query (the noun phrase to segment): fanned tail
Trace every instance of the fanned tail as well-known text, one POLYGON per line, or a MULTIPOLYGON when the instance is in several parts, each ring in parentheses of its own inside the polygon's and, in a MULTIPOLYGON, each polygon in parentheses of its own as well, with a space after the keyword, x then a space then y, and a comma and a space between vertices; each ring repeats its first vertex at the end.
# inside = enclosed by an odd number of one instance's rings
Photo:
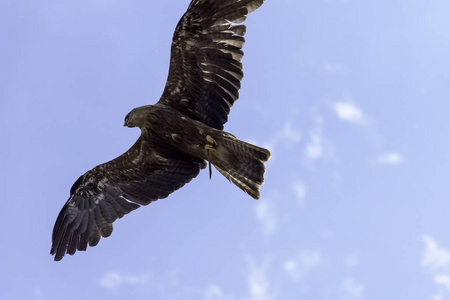
POLYGON ((221 133, 220 136, 214 136, 215 141, 217 142, 216 149, 210 152, 210 161, 219 172, 242 190, 255 199, 259 199, 260 195, 260 187, 264 182, 264 178, 265 168, 264 163, 268 161, 271 155, 268 150, 239 140, 233 136, 227 133, 221 133))

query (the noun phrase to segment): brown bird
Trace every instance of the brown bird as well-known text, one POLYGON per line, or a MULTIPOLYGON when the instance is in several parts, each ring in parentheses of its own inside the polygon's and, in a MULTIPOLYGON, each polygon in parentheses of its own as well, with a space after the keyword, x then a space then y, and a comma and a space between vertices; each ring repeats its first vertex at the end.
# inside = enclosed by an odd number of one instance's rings
POLYGON ((71 188, 70 197, 58 215, 53 231, 51 253, 58 262, 67 253, 72 255, 78 250, 86 250, 88 243, 91 247, 97 245, 101 237, 111 236, 114 221, 142 205, 147 205, 153 201, 164 198, 190 181, 209 163, 209 171, 211 176, 211 164, 224 176, 256 200, 260 197, 259 187, 264 183, 265 163, 270 157, 270 151, 239 140, 231 134, 222 130, 231 107, 238 98, 238 92, 243 75, 241 62, 246 26, 241 24, 249 13, 261 6, 264 0, 192 0, 186 12, 178 23, 172 41, 169 73, 166 85, 160 100, 156 104, 134 108, 125 118, 125 127, 140 127, 141 135, 129 150, 115 159, 97 166, 80 177, 71 188))

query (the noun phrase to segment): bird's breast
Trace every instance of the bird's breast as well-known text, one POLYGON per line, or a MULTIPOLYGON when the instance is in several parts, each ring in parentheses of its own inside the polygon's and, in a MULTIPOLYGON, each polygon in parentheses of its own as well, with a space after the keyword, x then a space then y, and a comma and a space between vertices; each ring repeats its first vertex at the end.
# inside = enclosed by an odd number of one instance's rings
POLYGON ((212 129, 206 125, 190 118, 170 108, 166 107, 153 110, 152 115, 150 119, 149 130, 151 137, 148 137, 156 141, 160 146, 169 147, 180 152, 200 158, 204 158, 205 154, 204 146, 206 141, 206 137, 212 129))

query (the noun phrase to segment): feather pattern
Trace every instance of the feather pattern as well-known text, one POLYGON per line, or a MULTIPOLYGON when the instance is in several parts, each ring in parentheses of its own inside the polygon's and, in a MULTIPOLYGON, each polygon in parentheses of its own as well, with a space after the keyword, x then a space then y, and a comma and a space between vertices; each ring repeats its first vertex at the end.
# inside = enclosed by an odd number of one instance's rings
POLYGON ((205 168, 206 164, 204 160, 185 156, 180 153, 169 156, 165 153, 156 153, 157 146, 148 142, 144 144, 142 135, 131 149, 121 156, 107 163, 98 166, 82 175, 75 183, 71 189, 71 195, 58 216, 53 230, 51 254, 55 256, 55 260, 61 260, 66 253, 73 255, 77 250, 86 250, 88 243, 91 247, 97 245, 101 237, 109 237, 113 230, 113 222, 143 205, 147 205, 153 201, 164 198, 197 176, 201 168, 205 168))
POLYGON ((264 182, 264 178, 265 168, 264 163, 270 159, 271 155, 269 151, 265 149, 239 140, 233 136, 227 133, 222 132, 213 136, 217 144, 217 148, 210 153, 210 161, 220 173, 245 192, 255 199, 259 199, 260 195, 260 187, 264 182))
POLYGON ((264 0, 192 0, 186 12, 178 23, 173 37, 170 66, 167 82, 158 104, 141 106, 132 110, 125 118, 125 126, 141 128, 141 136, 129 150, 114 160, 97 166, 80 177, 71 188, 69 197, 59 214, 53 229, 51 253, 58 262, 65 256, 98 244, 101 238, 111 236, 113 229, 113 222, 141 206, 166 197, 196 177, 201 169, 205 168, 207 159, 227 178, 255 199, 259 199, 259 186, 263 183, 265 170, 264 163, 270 158, 270 151, 238 140, 232 135, 222 131, 231 108, 237 99, 243 74, 241 61, 246 27, 241 24, 249 13, 261 6, 264 0))
POLYGON ((247 14, 253 11, 263 4, 263 0, 230 0, 226 1, 206 0, 193 0, 188 9, 179 22, 174 33, 171 52, 171 58, 168 79, 163 93, 160 102, 170 106, 190 117, 217 129, 223 129, 223 125, 227 120, 230 109, 239 96, 240 82, 243 76, 241 60, 243 56, 242 48, 244 43, 245 25, 238 25, 245 20, 247 14))

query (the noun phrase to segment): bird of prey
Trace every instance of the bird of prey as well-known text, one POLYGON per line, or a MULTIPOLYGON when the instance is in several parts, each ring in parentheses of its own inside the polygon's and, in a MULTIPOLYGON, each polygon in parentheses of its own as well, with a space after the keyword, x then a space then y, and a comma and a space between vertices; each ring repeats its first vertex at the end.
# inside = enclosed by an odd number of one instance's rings
POLYGON ((137 107, 126 115, 124 126, 141 128, 141 135, 132 147, 122 155, 106 163, 97 166, 80 177, 72 186, 69 198, 58 215, 52 234, 51 253, 58 262, 67 253, 72 255, 78 250, 84 251, 88 247, 97 245, 101 237, 109 237, 113 230, 113 222, 139 207, 164 198, 190 181, 208 166, 211 177, 211 164, 224 176, 238 187, 255 199, 260 197, 259 187, 264 183, 265 163, 270 157, 270 151, 239 140, 231 134, 223 131, 231 107, 238 98, 238 92, 243 75, 241 62, 246 26, 241 24, 248 14, 260 7, 264 0, 192 0, 187 10, 178 23, 172 40, 169 72, 166 85, 160 99, 156 104, 137 107))

